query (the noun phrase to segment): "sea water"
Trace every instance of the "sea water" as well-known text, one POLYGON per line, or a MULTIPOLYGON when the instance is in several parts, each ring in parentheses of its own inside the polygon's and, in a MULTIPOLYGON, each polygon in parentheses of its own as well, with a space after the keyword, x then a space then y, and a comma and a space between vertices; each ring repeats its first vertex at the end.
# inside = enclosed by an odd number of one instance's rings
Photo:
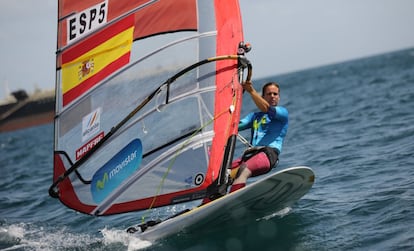
MULTIPOLYGON (((265 81, 276 81, 280 83, 281 102, 289 111, 289 129, 277 169, 301 165, 310 166, 316 173, 315 184, 308 194, 290 209, 242 226, 230 222, 219 231, 211 232, 203 230, 193 233, 181 233, 171 238, 153 243, 146 242, 126 233, 124 228, 139 222, 142 213, 133 213, 104 217, 94 217, 74 212, 47 195, 52 179, 53 124, 0 134, 0 250, 218 250, 240 251, 247 250, 414 250, 414 48, 396 52, 263 79, 253 79, 257 91, 265 81)), ((173 207, 158 209, 150 214, 165 216, 180 210, 180 204, 173 207)), ((256 109, 247 94, 244 94, 243 114, 256 109)))

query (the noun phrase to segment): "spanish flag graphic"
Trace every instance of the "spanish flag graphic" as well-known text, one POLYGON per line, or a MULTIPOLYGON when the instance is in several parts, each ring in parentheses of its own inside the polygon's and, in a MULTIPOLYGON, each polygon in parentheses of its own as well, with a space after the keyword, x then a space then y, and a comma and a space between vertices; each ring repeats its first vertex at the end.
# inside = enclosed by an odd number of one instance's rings
POLYGON ((121 67, 129 63, 134 29, 134 14, 127 17, 94 34, 70 48, 62 53, 62 82, 63 106, 65 106, 84 93, 121 67))

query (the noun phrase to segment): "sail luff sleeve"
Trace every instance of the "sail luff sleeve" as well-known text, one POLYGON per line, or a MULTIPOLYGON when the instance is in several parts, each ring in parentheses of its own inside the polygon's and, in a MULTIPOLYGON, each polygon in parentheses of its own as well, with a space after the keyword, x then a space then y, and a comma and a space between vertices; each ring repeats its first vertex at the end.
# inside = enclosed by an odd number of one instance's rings
MULTIPOLYGON (((217 85, 215 110, 218 112, 229 108, 229 112, 227 116, 223 116, 217 119, 214 124, 214 130, 217 136, 213 140, 213 145, 219 146, 211 154, 209 166, 209 170, 214 170, 215 174, 212 179, 215 179, 223 173, 223 163, 228 161, 224 159, 224 153, 227 142, 230 136, 236 134, 238 130, 237 126, 240 114, 239 112, 241 103, 241 95, 236 93, 242 93, 241 85, 238 82, 237 73, 237 63, 226 61, 217 62, 216 71, 216 83, 217 85), (236 98, 236 104, 239 104, 231 114, 230 108, 233 104, 233 94, 236 98), (230 68, 233 67, 234 71, 222 71, 222 69, 230 68)), ((229 1, 215 0, 216 12, 217 43, 216 55, 231 54, 237 54, 238 46, 243 39, 243 32, 240 11, 238 1, 229 1)), ((228 154, 228 158, 232 159, 232 154, 228 154)))

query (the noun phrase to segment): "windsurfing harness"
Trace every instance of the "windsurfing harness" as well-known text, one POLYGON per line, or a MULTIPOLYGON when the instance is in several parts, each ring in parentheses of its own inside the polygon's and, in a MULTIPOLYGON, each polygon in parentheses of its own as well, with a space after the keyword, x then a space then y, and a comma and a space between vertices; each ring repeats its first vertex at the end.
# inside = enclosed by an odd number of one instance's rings
POLYGON ((232 164, 230 172, 230 185, 237 176, 243 167, 243 166, 247 166, 248 169, 252 172, 252 176, 256 176, 264 174, 268 172, 273 168, 277 166, 278 162, 278 151, 270 147, 264 146, 260 146, 258 147, 253 147, 249 148, 243 153, 242 157, 235 160, 232 164))
POLYGON ((276 167, 278 163, 278 158, 279 154, 278 151, 273 148, 266 146, 260 146, 258 147, 252 147, 245 150, 241 159, 242 162, 245 162, 252 158, 254 156, 258 154, 263 152, 267 157, 269 159, 270 165, 271 168, 276 167))

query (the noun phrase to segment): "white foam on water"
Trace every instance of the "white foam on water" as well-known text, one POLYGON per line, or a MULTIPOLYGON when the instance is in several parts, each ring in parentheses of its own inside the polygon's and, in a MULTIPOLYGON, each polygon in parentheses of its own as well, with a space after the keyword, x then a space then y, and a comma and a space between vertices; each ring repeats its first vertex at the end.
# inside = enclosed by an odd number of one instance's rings
POLYGON ((87 250, 88 245, 98 244, 103 241, 99 238, 83 233, 71 233, 67 231, 66 227, 56 229, 41 227, 31 224, 21 223, 17 223, 19 224, 5 225, 0 228, 0 240, 3 246, 9 246, 2 250, 23 250, 21 249, 34 250, 51 251, 65 249, 83 249, 87 250))
POLYGON ((128 247, 128 251, 139 250, 145 248, 146 248, 152 245, 152 243, 148 241, 139 239, 140 238, 136 235, 128 233, 124 230, 114 229, 109 229, 105 228, 100 231, 102 234, 104 238, 104 243, 107 245, 114 243, 118 243, 120 242, 124 245, 128 247))
POLYGON ((277 217, 281 218, 289 214, 292 210, 292 208, 291 207, 287 207, 283 209, 266 216, 256 219, 256 221, 267 220, 271 219, 275 217, 277 217))
POLYGON ((66 227, 54 228, 40 227, 33 224, 21 223, 16 224, 6 225, 0 226, 0 242, 3 247, 2 251, 23 250, 48 251, 63 250, 88 250, 100 247, 103 249, 109 248, 110 249, 125 250, 132 251, 147 248, 153 244, 148 241, 139 239, 139 236, 135 234, 131 234, 122 229, 111 229, 105 228, 102 230, 97 230, 96 234, 78 233, 70 233, 66 227))
POLYGON ((24 237, 24 228, 20 225, 9 225, 11 226, 1 227, 0 230, 0 234, 14 238, 16 238, 20 239, 24 237))
POLYGON ((25 247, 25 245, 20 244, 21 240, 24 236, 24 229, 22 226, 16 225, 13 225, 9 226, 4 226, 0 227, 0 243, 4 246, 7 244, 11 246, 11 247, 3 249, 1 250, 14 250, 19 249, 25 247))

